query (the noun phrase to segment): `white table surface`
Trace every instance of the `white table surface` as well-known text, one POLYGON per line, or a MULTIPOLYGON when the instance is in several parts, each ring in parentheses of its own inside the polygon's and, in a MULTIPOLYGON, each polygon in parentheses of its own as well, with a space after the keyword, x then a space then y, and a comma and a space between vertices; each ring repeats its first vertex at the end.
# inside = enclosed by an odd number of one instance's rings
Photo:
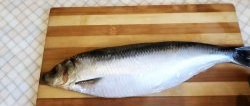
POLYGON ((152 5, 175 4, 183 4, 216 3, 230 3, 234 4, 236 9, 243 40, 244 40, 245 45, 250 45, 250 39, 249 37, 250 33, 250 0, 56 0, 0 0, 0 106, 31 106, 35 105, 37 95, 38 87, 38 83, 42 60, 43 51, 44 47, 46 30, 48 21, 49 12, 50 8, 55 7, 60 7, 103 6, 112 6, 135 5, 152 5))

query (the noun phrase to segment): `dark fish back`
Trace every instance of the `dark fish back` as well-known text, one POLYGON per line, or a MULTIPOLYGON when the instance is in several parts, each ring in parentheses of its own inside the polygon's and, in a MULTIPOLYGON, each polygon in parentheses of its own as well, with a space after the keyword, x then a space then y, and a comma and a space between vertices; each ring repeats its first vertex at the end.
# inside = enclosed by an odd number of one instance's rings
POLYGON ((134 56, 149 53, 163 51, 176 50, 181 49, 185 49, 190 47, 208 49, 212 51, 210 52, 213 52, 220 51, 221 47, 214 45, 206 44, 202 43, 190 42, 177 42, 174 41, 170 42, 166 42, 148 43, 134 44, 121 46, 104 48, 102 49, 98 49, 83 53, 73 56, 73 58, 88 58, 100 60, 108 60, 116 58, 121 58, 134 56))

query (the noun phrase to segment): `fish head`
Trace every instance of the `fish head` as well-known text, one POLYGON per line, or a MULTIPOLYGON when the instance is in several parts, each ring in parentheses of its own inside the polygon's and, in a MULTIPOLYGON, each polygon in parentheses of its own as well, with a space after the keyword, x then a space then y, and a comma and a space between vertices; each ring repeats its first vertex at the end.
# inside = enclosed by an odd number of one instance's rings
POLYGON ((58 64, 54 67, 48 72, 42 75, 41 78, 41 82, 51 86, 66 88, 67 88, 69 84, 71 81, 69 80, 69 76, 72 76, 75 72, 75 67, 73 62, 69 60, 67 60, 63 62, 59 64, 58 64))

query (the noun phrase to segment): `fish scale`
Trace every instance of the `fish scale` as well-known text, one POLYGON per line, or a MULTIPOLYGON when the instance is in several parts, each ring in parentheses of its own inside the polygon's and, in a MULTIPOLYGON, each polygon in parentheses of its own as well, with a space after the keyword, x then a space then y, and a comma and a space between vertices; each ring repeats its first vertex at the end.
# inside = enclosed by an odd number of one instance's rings
POLYGON ((246 65, 246 61, 248 61, 249 48, 245 47, 236 49, 231 47, 218 47, 220 46, 191 42, 158 42, 154 43, 149 43, 128 45, 94 50, 76 55, 71 58, 66 60, 53 68, 51 73, 45 74, 44 79, 49 85, 58 87, 96 96, 113 98, 116 97, 123 97, 140 96, 157 92, 176 86, 205 70, 219 63, 232 62, 241 65, 246 65), (61 73, 65 72, 66 70, 69 76, 67 82, 60 81, 63 76, 61 73), (58 75, 49 75, 52 73, 58 75))
POLYGON ((213 45, 205 44, 190 42, 177 42, 173 41, 171 42, 160 42, 154 43, 152 46, 152 43, 145 43, 139 44, 129 45, 114 47, 107 48, 94 50, 89 52, 86 52, 75 56, 72 58, 91 58, 103 60, 111 58, 122 58, 130 56, 139 55, 143 53, 150 53, 160 51, 165 51, 184 48, 189 47, 195 47, 199 48, 199 47, 204 49, 209 48, 212 50, 215 49, 220 49, 218 48, 213 48, 213 45))

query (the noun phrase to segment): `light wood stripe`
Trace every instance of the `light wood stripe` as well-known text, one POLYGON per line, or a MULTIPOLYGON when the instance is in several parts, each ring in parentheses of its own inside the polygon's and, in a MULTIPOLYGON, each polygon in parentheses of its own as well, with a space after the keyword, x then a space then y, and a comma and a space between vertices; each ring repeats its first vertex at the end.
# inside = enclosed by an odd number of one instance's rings
POLYGON ((234 22, 232 23, 201 23, 181 24, 147 24, 127 25, 92 25, 84 26, 86 25, 80 26, 52 26, 48 27, 47 35, 48 37, 53 36, 76 36, 97 35, 126 35, 147 34, 187 34, 208 33, 240 33, 238 23, 234 22))
POLYGON ((145 13, 181 13, 186 12, 184 13, 191 12, 224 12, 235 11, 234 6, 231 4, 209 4, 211 5, 203 4, 191 4, 187 5, 163 5, 145 6, 131 6, 113 7, 76 7, 58 8, 52 8, 50 12, 50 16, 67 15, 84 15, 103 14, 126 14, 145 13))
MULTIPOLYGON (((159 93, 148 95, 146 96, 218 96, 237 95, 250 95, 250 93, 249 86, 247 82, 186 82, 176 87, 172 88, 169 89, 159 93)), ((86 95, 79 93, 74 92, 61 89, 52 87, 45 85, 39 85, 38 99, 39 98, 85 98, 94 97, 92 96, 86 95)))
POLYGON ((37 106, 249 106, 250 104, 250 96, 248 95, 238 95, 236 96, 183 96, 160 97, 143 97, 123 98, 114 99, 106 98, 83 98, 85 99, 79 98, 73 98, 57 99, 53 98, 49 99, 38 99, 37 104, 37 106))
POLYGON ((96 36, 77 36, 57 37, 47 37, 46 39, 46 43, 45 48, 55 48, 74 47, 106 47, 123 45, 150 42, 171 41, 186 41, 199 42, 211 44, 228 46, 232 45, 236 46, 238 45, 242 45, 242 41, 240 35, 240 33, 214 33, 210 34, 178 34, 158 35, 118 35, 120 36, 112 35, 108 36, 104 35, 96 36), (227 38, 227 40, 224 39, 227 38))
POLYGON ((49 26, 62 26, 83 25, 112 25, 131 24, 156 24, 177 23, 205 23, 226 22, 237 22, 237 18, 235 12, 208 12, 210 13, 204 12, 205 13, 200 12, 202 13, 169 13, 141 14, 130 14, 110 15, 82 15, 62 16, 51 16, 49 19, 49 26))

